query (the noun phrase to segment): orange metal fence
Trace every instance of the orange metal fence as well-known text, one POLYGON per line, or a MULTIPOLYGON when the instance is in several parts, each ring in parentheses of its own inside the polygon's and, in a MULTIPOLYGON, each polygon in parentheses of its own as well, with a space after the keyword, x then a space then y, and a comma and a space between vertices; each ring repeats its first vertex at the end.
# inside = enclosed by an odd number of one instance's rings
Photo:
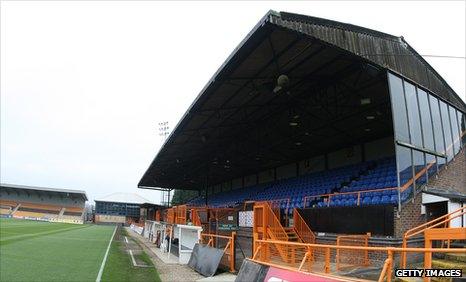
MULTIPOLYGON (((404 248, 408 247, 408 239, 417 235, 423 234, 428 230, 435 228, 443 227, 445 228, 449 227, 449 223, 454 219, 464 216, 466 213, 466 207, 462 207, 452 212, 436 218, 430 221, 415 227, 405 232, 403 236, 403 243, 402 245, 404 248)), ((403 253, 401 260, 402 267, 406 267, 407 259, 407 253, 403 253)), ((448 247, 449 247, 451 239, 445 237, 448 247)), ((466 238, 465 234, 462 239, 466 238)))
MULTIPOLYGON (((336 249, 336 266, 337 270, 341 270, 343 268, 342 265, 345 264, 350 267, 359 266, 370 266, 369 255, 367 250, 340 249, 336 249)), ((371 237, 371 233, 368 233, 360 235, 341 235, 337 236, 336 242, 337 246, 359 246, 368 247, 369 239, 371 237)))
POLYGON ((223 249, 223 255, 222 260, 227 260, 223 264, 229 267, 230 272, 235 272, 236 263, 235 248, 236 232, 232 231, 231 236, 226 236, 214 234, 201 233, 201 243, 211 247, 223 249))
MULTIPOLYGON (((466 249, 462 248, 404 248, 382 247, 354 246, 345 246, 318 244, 312 244, 272 240, 263 240, 255 239, 255 247, 252 260, 264 264, 293 271, 320 273, 340 275, 350 275, 351 272, 340 273, 335 264, 337 250, 368 251, 370 261, 372 257, 379 257, 378 261, 385 259, 381 273, 375 277, 370 277, 369 279, 381 281, 391 281, 394 264, 394 257, 404 252, 414 252, 424 254, 424 268, 430 268, 428 257, 433 253, 466 253, 466 249), (288 255, 286 260, 277 249, 287 250, 288 255)), ((340 264, 341 268, 346 265, 340 264)))
POLYGON ((187 206, 185 205, 182 205, 174 207, 176 212, 176 224, 186 224, 187 218, 187 206))
POLYGON ((293 209, 293 225, 295 230, 302 242, 309 243, 315 243, 315 235, 310 228, 303 218, 302 218, 297 209, 293 209))
POLYGON ((282 216, 281 212, 282 208, 281 209, 282 204, 286 207, 282 210, 284 210, 284 215, 283 217, 287 226, 289 220, 288 217, 288 211, 290 207, 290 198, 280 198, 282 199, 277 199, 266 201, 269 203, 270 207, 276 216, 279 220, 282 218, 282 216))
POLYGON ((176 208, 174 207, 167 210, 167 222, 171 224, 175 224, 175 218, 176 214, 175 216, 176 208))

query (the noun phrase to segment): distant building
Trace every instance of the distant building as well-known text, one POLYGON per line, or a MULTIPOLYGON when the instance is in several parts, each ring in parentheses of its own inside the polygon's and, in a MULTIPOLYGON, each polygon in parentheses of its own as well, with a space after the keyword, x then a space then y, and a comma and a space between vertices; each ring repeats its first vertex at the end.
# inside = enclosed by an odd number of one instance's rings
POLYGON ((136 194, 132 193, 114 193, 105 197, 95 200, 95 223, 125 223, 131 221, 139 221, 141 214, 141 205, 146 204, 151 204, 149 200, 142 197, 136 194))

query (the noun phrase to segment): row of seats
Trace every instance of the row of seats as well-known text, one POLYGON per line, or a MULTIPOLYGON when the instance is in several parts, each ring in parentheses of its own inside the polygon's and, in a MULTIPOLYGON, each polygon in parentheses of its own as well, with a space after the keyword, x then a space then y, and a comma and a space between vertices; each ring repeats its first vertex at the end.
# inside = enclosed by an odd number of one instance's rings
MULTIPOLYGON (((384 191, 378 192, 361 193, 360 200, 360 205, 369 205, 392 204, 398 204, 399 200, 397 190, 388 190, 384 191)), ((357 196, 351 195, 347 195, 350 197, 340 197, 336 196, 331 198, 329 202, 327 201, 319 201, 316 206, 318 207, 335 206, 354 206, 358 204, 358 200, 357 196)), ((401 193, 401 201, 403 202, 407 200, 409 196, 412 192, 412 188, 409 188, 401 193)))
POLYGON ((65 207, 56 205, 40 204, 28 202, 18 202, 1 199, 0 203, 2 208, 1 212, 6 215, 10 215, 17 218, 27 217, 47 219, 57 219, 66 217, 72 219, 81 219, 84 210, 80 207, 65 207), (64 211, 63 215, 59 215, 62 210, 64 211))
MULTIPOLYGON (((268 183, 225 192, 218 193, 211 196, 208 200, 208 205, 214 207, 226 207, 233 206, 246 200, 253 200, 258 201, 263 200, 272 201, 287 198, 291 198, 291 205, 298 207, 302 205, 303 197, 311 195, 317 195, 328 194, 341 188, 343 184, 351 183, 352 179, 356 178, 370 167, 374 165, 374 162, 366 162, 355 164, 320 172, 313 173, 290 179, 279 180, 273 183, 268 183)), ((196 206, 201 206, 205 204, 205 198, 199 197, 188 202, 189 205, 196 206)), ((280 207, 290 206, 290 203, 283 201, 280 207)))
MULTIPOLYGON (((366 162, 302 176, 291 179, 280 180, 275 182, 214 194, 208 200, 208 205, 215 207, 231 207, 248 200, 262 201, 276 201, 280 199, 287 199, 280 202, 280 209, 304 208, 304 196, 316 196, 315 200, 309 197, 306 201, 306 207, 347 206, 358 205, 358 191, 360 195, 359 205, 398 204, 398 191, 394 189, 385 189, 398 187, 395 158, 391 157, 374 161, 366 162), (322 195, 332 194, 329 202, 327 197, 322 195), (333 194, 341 191, 341 195, 333 194)), ((205 204, 205 198, 199 197, 187 203, 194 206, 200 206, 205 204)), ((411 187, 401 194, 401 201, 405 201, 411 192, 411 187)))

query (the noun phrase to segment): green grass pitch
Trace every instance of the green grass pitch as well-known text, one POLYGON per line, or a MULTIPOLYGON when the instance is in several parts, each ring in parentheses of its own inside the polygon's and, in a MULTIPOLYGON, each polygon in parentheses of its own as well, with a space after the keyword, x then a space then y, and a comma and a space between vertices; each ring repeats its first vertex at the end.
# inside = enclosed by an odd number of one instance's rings
POLYGON ((0 281, 95 281, 97 276, 110 239, 114 230, 114 226, 80 225, 9 219, 2 219, 0 221, 0 281))

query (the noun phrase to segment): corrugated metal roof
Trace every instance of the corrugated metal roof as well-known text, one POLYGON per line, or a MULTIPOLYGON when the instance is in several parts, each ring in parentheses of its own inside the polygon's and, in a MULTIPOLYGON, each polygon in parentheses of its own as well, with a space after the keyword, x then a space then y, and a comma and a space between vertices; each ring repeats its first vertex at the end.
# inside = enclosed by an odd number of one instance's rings
POLYGON ((422 86, 454 105, 466 113, 466 104, 452 89, 448 84, 435 70, 431 65, 427 62, 405 41, 403 37, 398 37, 366 28, 353 25, 320 18, 284 12, 270 12, 269 20, 272 24, 308 35, 351 53, 364 58, 380 66, 396 72, 422 86))
POLYGON ((114 193, 99 199, 94 200, 97 202, 109 202, 122 203, 143 204, 145 203, 152 204, 152 202, 145 198, 134 193, 114 193))
POLYGON ((14 189, 31 190, 47 192, 63 193, 70 194, 78 194, 83 196, 86 201, 88 199, 85 191, 79 190, 66 189, 56 188, 42 187, 21 185, 11 184, 2 183, 1 185, 0 183, 0 187, 5 188, 14 189))

